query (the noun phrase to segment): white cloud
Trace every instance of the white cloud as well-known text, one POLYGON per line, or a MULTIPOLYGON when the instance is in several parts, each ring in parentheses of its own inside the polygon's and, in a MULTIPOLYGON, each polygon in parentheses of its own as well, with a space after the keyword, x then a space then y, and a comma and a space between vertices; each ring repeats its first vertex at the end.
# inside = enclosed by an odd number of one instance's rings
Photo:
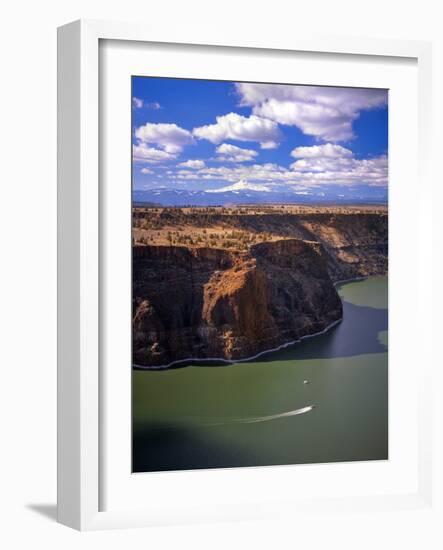
POLYGON ((291 155, 295 158, 325 158, 352 157, 353 155, 352 151, 339 145, 328 143, 327 144, 315 146, 305 147, 298 147, 292 150, 291 155))
POLYGON ((178 165, 178 166, 186 168, 195 169, 201 169, 205 167, 205 162, 202 160, 197 159, 193 160, 190 159, 186 161, 179 164, 178 165))
POLYGON ((260 144, 262 150, 263 149, 275 149, 277 148, 279 144, 276 142, 268 141, 270 142, 264 142, 260 144))
POLYGON ((148 168, 145 167, 141 169, 140 172, 144 174, 154 174, 154 171, 148 168))
POLYGON ((218 161, 233 162, 239 163, 241 162, 252 161, 259 154, 254 150, 250 149, 246 149, 230 144, 223 143, 216 148, 217 159, 218 161))
POLYGON ((133 145, 133 159, 135 162, 156 163, 175 159, 177 155, 166 152, 162 150, 150 147, 142 143, 138 145, 133 145))
POLYGON ((292 171, 298 173, 304 181, 308 181, 312 184, 333 183, 345 185, 352 184, 365 184, 386 186, 388 182, 388 160, 386 155, 367 159, 356 159, 351 150, 332 144, 327 144, 322 146, 300 147, 293 150, 291 155, 297 159, 290 167, 292 171))
MULTIPOLYGON (((207 167, 192 174, 192 178, 197 177, 204 180, 216 180, 236 183, 240 180, 257 183, 286 183, 292 181, 295 185, 296 174, 289 170, 276 164, 269 163, 263 164, 207 167)), ((175 179, 190 179, 189 173, 185 170, 176 172, 175 179)))
POLYGON ((164 123, 148 123, 135 129, 135 135, 140 143, 156 145, 168 153, 177 154, 181 152, 186 145, 191 145, 194 141, 190 132, 174 124, 164 123))
POLYGON ((262 148, 267 148, 276 147, 282 137, 276 122, 253 115, 248 118, 232 112, 226 115, 216 116, 216 124, 202 126, 194 129, 192 134, 201 139, 206 139, 215 144, 218 144, 226 140, 249 141, 261 143, 262 148))
POLYGON ((235 85, 243 106, 251 106, 255 115, 267 118, 280 124, 296 126, 307 135, 311 135, 323 140, 336 142, 349 140, 354 137, 352 125, 362 110, 372 109, 386 105, 388 96, 386 90, 287 85, 240 83, 235 85))
POLYGON ((143 99, 135 97, 133 97, 132 100, 133 108, 137 109, 146 108, 156 110, 161 108, 161 105, 157 102, 147 102, 143 101, 143 99))
POLYGON ((386 155, 367 159, 356 159, 351 150, 331 144, 327 144, 323 146, 301 147, 294 150, 293 155, 296 159, 289 168, 273 163, 228 166, 212 166, 193 171, 191 175, 188 170, 179 170, 170 175, 170 179, 181 180, 211 180, 235 184, 242 180, 252 184, 268 185, 281 190, 296 189, 302 191, 307 191, 312 188, 324 185, 344 185, 348 186, 363 185, 386 187, 388 182, 388 160, 386 155))

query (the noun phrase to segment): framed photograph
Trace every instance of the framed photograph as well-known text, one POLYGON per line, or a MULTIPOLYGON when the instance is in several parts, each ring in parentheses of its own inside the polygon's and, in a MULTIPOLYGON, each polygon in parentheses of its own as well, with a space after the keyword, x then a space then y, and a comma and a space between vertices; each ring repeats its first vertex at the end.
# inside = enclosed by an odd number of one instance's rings
POLYGON ((132 76, 133 189, 132 194, 132 364, 132 468, 134 472, 338 462, 388 459, 388 90, 378 89, 132 76))
POLYGON ((428 43, 316 37, 242 38, 168 36, 143 26, 82 20, 59 28, 58 90, 59 230, 58 505, 60 522, 80 530, 284 516, 333 508, 371 510, 430 507, 432 492, 430 423, 432 350, 423 348, 431 292, 425 271, 432 249, 419 245, 431 222, 424 206, 431 195, 428 154, 430 137, 430 47, 428 43))

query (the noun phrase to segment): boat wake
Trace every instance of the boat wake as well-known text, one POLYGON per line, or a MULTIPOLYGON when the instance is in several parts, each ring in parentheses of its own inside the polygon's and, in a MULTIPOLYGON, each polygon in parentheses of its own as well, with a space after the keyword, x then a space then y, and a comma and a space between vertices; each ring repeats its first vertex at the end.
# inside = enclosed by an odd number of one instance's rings
POLYGON ((248 424, 266 422, 279 419, 284 418, 290 417, 307 413, 314 409, 315 405, 308 406, 281 413, 271 415, 255 417, 237 417, 213 420, 215 421, 205 422, 206 425, 213 426, 221 425, 238 424, 248 424))

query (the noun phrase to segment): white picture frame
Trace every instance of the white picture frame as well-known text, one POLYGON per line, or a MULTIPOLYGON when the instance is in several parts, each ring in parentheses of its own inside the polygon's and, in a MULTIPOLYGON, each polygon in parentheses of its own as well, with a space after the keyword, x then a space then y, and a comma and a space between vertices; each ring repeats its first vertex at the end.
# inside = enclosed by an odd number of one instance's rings
MULTIPOLYGON (((200 36, 187 37, 185 29, 170 36, 153 26, 99 21, 78 21, 60 28, 58 36, 58 187, 58 281, 58 522, 82 530, 153 525, 290 515, 298 505, 294 502, 275 506, 276 495, 266 506, 266 482, 260 500, 251 493, 249 506, 225 506, 208 503, 188 509, 178 507, 169 515, 165 509, 154 510, 125 503, 103 510, 101 485, 104 479, 103 454, 107 448, 103 441, 103 402, 107 398, 102 384, 103 370, 99 347, 101 328, 100 305, 105 294, 100 285, 102 261, 101 233, 104 227, 99 220, 104 208, 100 187, 99 161, 101 148, 99 119, 100 107, 99 83, 100 67, 100 42, 106 40, 153 44, 195 45, 204 50, 214 46, 232 48, 231 52, 249 49, 273 52, 283 57, 288 52, 326 53, 351 56, 389 57, 393 63, 408 58, 417 63, 418 99, 418 175, 421 191, 430 201, 432 185, 430 174, 431 98, 431 48, 429 43, 351 38, 317 37, 300 33, 296 36, 263 37, 250 34, 241 37, 205 36, 203 28, 200 36)), ((377 494, 318 495, 314 490, 311 499, 305 496, 302 507, 311 511, 324 511, 331 507, 347 510, 358 508, 367 511, 389 509, 430 507, 432 502, 431 379, 432 361, 425 361, 417 377, 418 475, 414 490, 377 494)), ((423 292, 419 310, 424 313, 432 289, 423 282, 427 274, 423 269, 417 273, 418 291, 423 292)), ((432 248, 425 245, 415 253, 422 266, 430 259, 432 248)), ((422 211, 417 223, 425 236, 430 218, 422 211)), ((181 472, 181 480, 194 475, 191 482, 196 483, 195 472, 181 472)), ((220 473, 206 471, 204 484, 220 473)), ((169 475, 168 490, 180 480, 169 475)), ((227 474, 237 483, 240 469, 227 474)), ((161 487, 163 478, 157 477, 155 487, 161 487)), ((282 483, 287 471, 279 469, 282 483)))

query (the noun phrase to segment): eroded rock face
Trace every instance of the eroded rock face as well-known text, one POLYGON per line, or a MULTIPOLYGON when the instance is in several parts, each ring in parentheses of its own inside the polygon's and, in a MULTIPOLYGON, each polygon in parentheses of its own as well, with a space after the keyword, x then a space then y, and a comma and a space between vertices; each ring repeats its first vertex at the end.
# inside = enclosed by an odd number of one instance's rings
POLYGON ((355 213, 351 214, 329 213, 317 213, 315 214, 273 214, 265 216, 246 215, 242 216, 232 216, 225 223, 229 226, 256 232, 267 232, 278 235, 284 238, 296 238, 320 243, 327 258, 329 274, 334 281, 362 277, 386 274, 388 269, 388 213, 355 213))
POLYGON ((322 246, 316 243, 294 239, 256 244, 247 253, 208 248, 191 248, 171 246, 148 246, 134 247, 133 260, 133 363, 144 366, 157 366, 188 358, 212 358, 235 359, 245 358, 322 330, 342 317, 342 305, 328 272, 327 257, 322 246))

